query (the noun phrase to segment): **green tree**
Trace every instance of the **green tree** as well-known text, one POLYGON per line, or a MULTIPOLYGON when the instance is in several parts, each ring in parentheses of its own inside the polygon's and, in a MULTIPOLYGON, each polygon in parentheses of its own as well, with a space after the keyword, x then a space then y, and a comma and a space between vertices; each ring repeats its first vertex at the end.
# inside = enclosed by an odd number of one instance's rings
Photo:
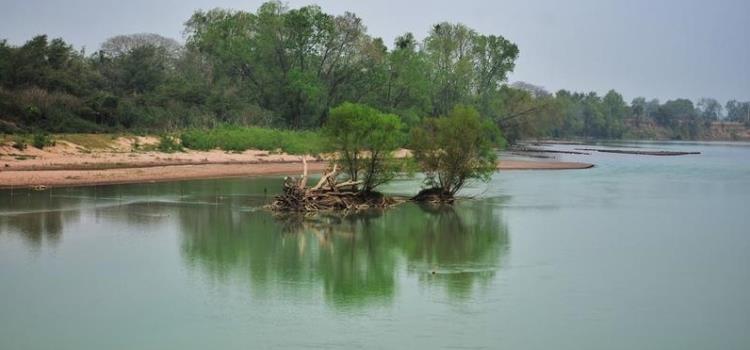
POLYGON ((726 103, 726 107, 727 119, 731 121, 744 122, 750 126, 750 101, 746 102, 740 102, 736 100, 731 100, 726 103))
POLYGON ((403 126, 398 115, 386 114, 365 105, 349 103, 345 103, 332 109, 324 131, 333 149, 338 152, 338 161, 352 181, 362 181, 362 192, 371 192, 378 186, 390 181, 395 176, 395 168, 393 162, 393 153, 403 142, 402 132, 403 126))
POLYGON ((476 32, 462 24, 452 24, 445 22, 434 25, 430 34, 425 40, 424 46, 431 65, 431 74, 430 81, 432 89, 432 94, 433 115, 444 115, 458 103, 469 103, 470 90, 472 85, 474 70, 472 52, 472 45, 476 32))
POLYGON ((715 99, 711 98, 701 98, 696 105, 700 117, 707 121, 715 121, 721 119, 722 115, 723 108, 721 104, 715 99))
POLYGON ((566 90, 559 90, 555 95, 555 99, 562 119, 559 127, 553 131, 553 134, 558 137, 568 137, 581 136, 583 135, 584 123, 581 104, 582 95, 578 93, 572 93, 566 90))
POLYGON ((670 100, 661 105, 655 116, 656 121, 663 126, 674 127, 678 125, 680 120, 688 118, 695 115, 695 109, 692 101, 685 99, 678 99, 674 100, 670 100))
MULTIPOLYGON (((518 57, 519 51, 517 46, 508 40, 501 36, 489 35, 490 36, 478 35, 474 37, 473 48, 473 54, 475 77, 474 89, 479 97, 497 90, 502 82, 506 81, 508 73, 512 72, 515 67, 515 61, 518 57)), ((543 97, 539 93, 536 97, 543 97)))
POLYGON ((502 142, 498 129, 488 120, 480 118, 479 114, 474 108, 465 106, 456 106, 446 117, 432 118, 426 119, 421 127, 412 129, 411 141, 415 159, 420 165, 426 176, 425 184, 428 188, 421 193, 435 195, 439 201, 450 201, 455 195, 469 180, 476 179, 487 181, 495 171, 497 158, 494 147, 497 143, 502 142))
POLYGON ((647 100, 643 97, 635 97, 631 102, 631 115, 637 127, 641 125, 645 121, 647 117, 647 100))
POLYGON ((423 115, 431 112, 429 84, 428 78, 429 74, 429 67, 425 54, 418 50, 418 44, 412 33, 407 33, 395 39, 395 49, 387 57, 386 82, 383 86, 381 99, 379 103, 384 106, 387 110, 401 112, 410 111, 419 115, 423 115))
POLYGON ((612 138, 620 138, 623 133, 623 121, 630 111, 628 106, 621 94, 611 89, 602 99, 602 107, 605 123, 604 129, 599 137, 612 138))
POLYGON ((445 22, 434 25, 424 44, 424 49, 431 67, 430 82, 432 89, 432 97, 433 115, 443 115, 456 105, 473 103, 478 97, 480 100, 498 89, 507 76, 514 68, 518 52, 517 46, 501 36, 487 36, 481 35, 462 24, 453 24, 445 22))
POLYGON ((381 42, 368 36, 360 18, 351 13, 335 16, 323 13, 318 6, 308 6, 291 10, 277 0, 263 4, 255 14, 241 11, 213 10, 206 12, 198 12, 187 22, 188 45, 206 54, 215 65, 217 72, 237 82, 238 87, 254 91, 255 101, 262 108, 275 111, 281 118, 283 124, 296 128, 317 126, 324 122, 330 107, 345 101, 361 101, 382 85, 379 81, 386 51, 381 42))
POLYGON ((551 135, 561 122, 561 111, 555 98, 541 87, 518 81, 510 86, 504 85, 492 94, 488 104, 481 104, 480 112, 495 122, 501 128, 506 139, 510 143, 514 143, 518 140, 531 137, 543 137, 551 135))

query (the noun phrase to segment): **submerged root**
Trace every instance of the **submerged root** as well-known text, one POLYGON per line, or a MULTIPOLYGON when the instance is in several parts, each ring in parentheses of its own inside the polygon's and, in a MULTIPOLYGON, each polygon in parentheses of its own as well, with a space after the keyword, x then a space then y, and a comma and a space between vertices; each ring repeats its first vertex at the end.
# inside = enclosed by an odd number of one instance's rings
POLYGON ((450 204, 455 201, 455 197, 448 192, 444 191, 440 188, 428 188, 420 191, 418 194, 411 198, 412 201, 424 203, 439 204, 450 204))

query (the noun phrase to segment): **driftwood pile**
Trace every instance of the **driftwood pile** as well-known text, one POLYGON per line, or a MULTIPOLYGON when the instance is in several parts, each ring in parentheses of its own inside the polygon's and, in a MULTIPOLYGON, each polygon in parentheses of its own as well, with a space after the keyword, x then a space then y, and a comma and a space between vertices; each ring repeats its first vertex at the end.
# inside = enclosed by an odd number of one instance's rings
POLYGON ((283 192, 277 196, 269 206, 271 210, 282 212, 307 212, 330 211, 356 211, 374 208, 384 208, 396 204, 395 200, 378 193, 363 193, 357 188, 363 182, 348 180, 340 183, 336 181, 339 174, 338 166, 334 164, 333 168, 325 172, 316 185, 312 187, 307 186, 308 179, 307 162, 303 156, 303 173, 300 178, 288 177, 284 179, 283 192))

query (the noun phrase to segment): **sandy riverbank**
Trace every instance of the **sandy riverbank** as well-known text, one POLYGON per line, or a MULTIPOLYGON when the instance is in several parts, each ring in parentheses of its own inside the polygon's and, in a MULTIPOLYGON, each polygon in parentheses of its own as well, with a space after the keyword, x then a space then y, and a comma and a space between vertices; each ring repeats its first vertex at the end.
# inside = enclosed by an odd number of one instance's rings
MULTIPOLYGON (((297 162, 291 163, 285 163, 210 164, 178 165, 153 166, 136 168, 121 168, 98 170, 23 170, 13 171, 6 170, 0 171, 0 188, 21 187, 29 187, 39 185, 51 187, 148 182, 213 178, 290 174, 296 174, 301 172, 301 164, 297 162)), ((548 170, 585 169, 594 166, 587 163, 557 162, 552 161, 546 162, 507 160, 500 163, 498 167, 501 170, 548 170)), ((327 162, 309 162, 309 171, 319 173, 327 167, 327 162)))
MULTIPOLYGON (((30 147, 22 152, 7 145, 0 146, 0 188, 43 186, 52 187, 182 180, 195 179, 269 175, 296 174, 301 172, 301 157, 287 154, 253 150, 237 153, 230 153, 218 150, 210 151, 190 151, 175 153, 147 152, 136 150, 135 145, 141 146, 156 140, 145 138, 138 140, 131 138, 114 139, 109 147, 101 149, 91 149, 65 141, 60 141, 54 146, 41 150, 30 147)), ((499 170, 554 170, 591 168, 593 164, 567 162, 545 161, 502 160, 498 166, 499 170)), ((309 162, 309 171, 314 172, 321 172, 328 164, 321 160, 309 162)))

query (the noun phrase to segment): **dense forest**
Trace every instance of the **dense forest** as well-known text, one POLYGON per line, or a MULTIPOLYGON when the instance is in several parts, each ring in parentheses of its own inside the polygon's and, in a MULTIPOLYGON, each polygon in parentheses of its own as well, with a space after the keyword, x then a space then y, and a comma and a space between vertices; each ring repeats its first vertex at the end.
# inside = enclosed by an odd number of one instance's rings
POLYGON ((230 125, 268 127, 280 129, 317 129, 326 123, 331 109, 346 102, 360 103, 397 116, 408 129, 429 117, 444 116, 457 105, 472 106, 479 115, 499 127, 509 141, 534 137, 575 138, 621 138, 625 137, 690 139, 705 138, 715 120, 726 120, 750 124, 750 102, 730 101, 724 106, 710 97, 694 102, 684 98, 662 102, 638 97, 629 103, 614 89, 603 96, 563 90, 552 93, 526 82, 507 83, 508 74, 513 71, 520 48, 503 36, 478 33, 462 24, 440 23, 433 26, 424 40, 406 32, 389 47, 382 39, 369 36, 362 20, 354 14, 330 15, 315 5, 291 9, 279 2, 266 2, 255 13, 220 9, 196 12, 185 23, 185 44, 154 34, 121 35, 106 40, 95 53, 79 52, 63 40, 38 35, 19 47, 0 40, 0 133, 71 132, 163 132, 230 125))

